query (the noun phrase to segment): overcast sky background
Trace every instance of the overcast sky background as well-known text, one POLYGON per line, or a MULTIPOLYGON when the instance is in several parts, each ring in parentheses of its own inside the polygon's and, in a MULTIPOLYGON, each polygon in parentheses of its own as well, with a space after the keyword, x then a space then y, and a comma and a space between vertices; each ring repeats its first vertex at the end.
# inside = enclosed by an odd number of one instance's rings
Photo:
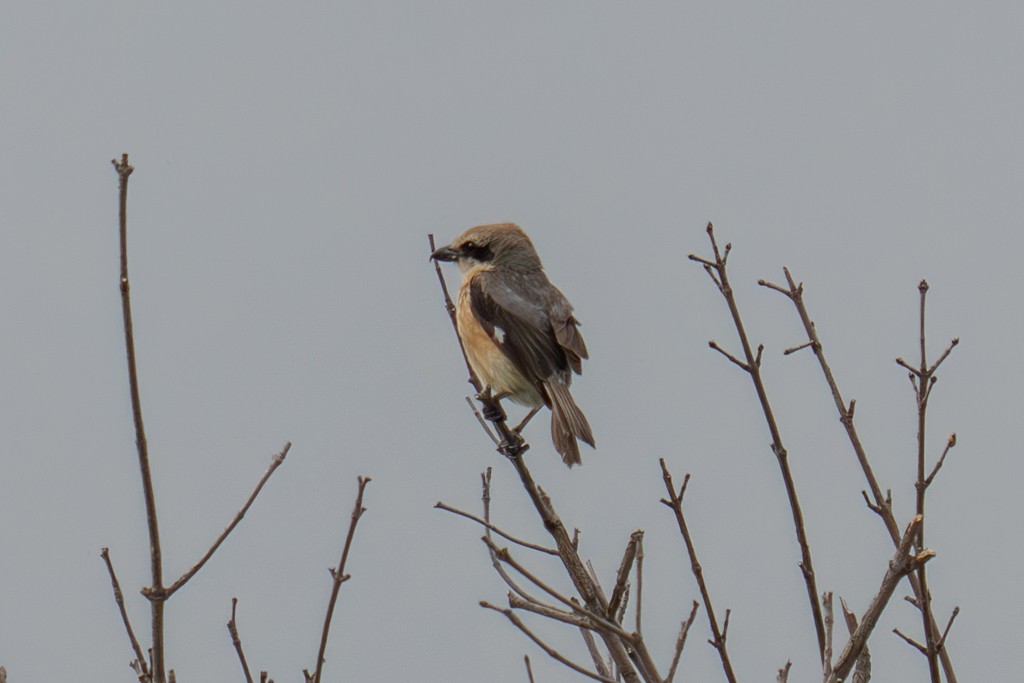
MULTIPOLYGON (((550 447, 546 416, 528 429, 530 465, 568 525, 582 528, 582 552, 610 582, 631 530, 646 528, 645 616, 648 642, 666 670, 678 624, 698 594, 663 495, 657 459, 665 456, 678 480, 691 471, 687 510, 720 618, 732 607, 729 646, 741 680, 770 680, 792 658, 791 681, 820 681, 813 633, 782 483, 750 381, 706 344, 711 338, 739 352, 722 297, 687 253, 707 254, 706 221, 733 245, 732 276, 751 338, 766 345, 764 371, 807 517, 819 584, 863 612, 893 552, 886 533, 859 496, 864 484, 812 355, 780 353, 805 339, 794 310, 781 296, 756 286, 757 277, 781 281, 784 264, 806 285, 808 304, 883 487, 892 488, 901 525, 912 515, 916 423, 911 388, 894 357, 916 359, 918 280, 928 278, 930 351, 962 338, 932 395, 929 456, 956 430, 959 442, 929 494, 927 542, 938 554, 929 567, 938 620, 962 607, 948 644, 961 680, 998 680, 1021 668, 1020 346, 1024 91, 1024 7, 1018 2, 556 2, 62 3, 9 0, 0 27, 0 344, 0 659, 13 683, 48 680, 130 681, 130 654, 98 550, 109 545, 141 638, 148 642, 148 605, 136 590, 148 581, 147 542, 127 387, 118 285, 114 156, 131 153, 130 264, 140 375, 169 579, 189 568, 226 524, 286 440, 295 446, 245 520, 207 567, 168 604, 168 660, 182 682, 243 680, 224 624, 237 595, 241 633, 252 668, 290 682, 314 665, 323 613, 360 473, 372 478, 334 625, 326 670, 329 680, 523 683, 528 652, 538 683, 578 680, 477 601, 505 599, 474 524, 431 508, 437 500, 479 511, 479 472, 494 466, 494 515, 511 532, 544 541, 524 494, 467 409, 465 371, 427 256, 429 231, 442 243, 474 223, 514 220, 531 234, 551 277, 575 304, 592 357, 573 390, 594 428, 599 448, 568 472, 550 447)), ((877 681, 926 681, 924 660, 889 631, 922 632, 903 585, 871 642, 877 681)), ((721 680, 702 609, 683 657, 681 681, 721 680)), ((570 655, 585 661, 576 635, 537 625, 570 655)), ((558 568, 516 552, 558 579, 558 568)))

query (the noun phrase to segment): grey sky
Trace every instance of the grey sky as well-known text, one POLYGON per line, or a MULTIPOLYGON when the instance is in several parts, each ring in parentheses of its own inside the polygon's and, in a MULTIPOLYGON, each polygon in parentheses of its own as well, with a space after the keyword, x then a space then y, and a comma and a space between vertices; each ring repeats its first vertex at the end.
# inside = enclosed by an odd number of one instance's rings
MULTIPOLYGON (((656 458, 692 475, 688 509, 718 609, 733 608, 729 643, 742 680, 768 680, 791 657, 794 681, 816 680, 816 653, 781 482, 749 381, 705 344, 737 345, 721 297, 687 253, 707 253, 706 221, 735 246, 730 263, 749 332, 766 345, 765 372, 807 514, 819 583, 862 611, 879 583, 892 547, 858 493, 864 485, 811 355, 782 358, 781 350, 803 340, 796 315, 781 297, 754 285, 759 276, 779 281, 785 264, 807 285, 807 301, 884 487, 892 487, 900 521, 913 509, 914 398, 895 356, 916 357, 917 281, 929 278, 931 349, 962 337, 932 396, 931 457, 954 430, 960 442, 930 493, 927 542, 938 554, 930 573, 939 618, 962 606, 949 646, 961 680, 996 680, 1024 665, 1019 644, 1019 414, 1021 191, 1024 181, 1023 9, 1019 3, 596 2, 256 3, 12 2, 0 23, 0 316, 4 328, 0 358, 0 659, 14 683, 45 680, 130 680, 129 653, 98 550, 110 545, 139 632, 145 634, 146 537, 129 409, 117 282, 114 155, 131 153, 130 250, 139 362, 169 576, 185 571, 222 529, 285 440, 295 447, 234 536, 168 608, 169 660, 181 681, 242 680, 225 627, 233 595, 251 663, 285 682, 313 664, 328 586, 360 474, 373 476, 327 656, 331 680, 525 682, 521 655, 530 653, 539 683, 576 680, 477 600, 504 600, 474 525, 430 508, 438 500, 477 510, 480 470, 495 466, 495 516, 515 533, 542 538, 523 495, 465 407, 465 371, 427 259, 427 232, 443 242, 474 223, 513 220, 530 232, 552 279, 574 301, 592 357, 573 389, 599 441, 580 468, 567 472, 551 449, 544 420, 529 429, 531 466, 607 581, 633 528, 646 528, 646 631, 659 661, 667 661, 678 623, 697 594, 662 494, 656 458)), ((913 608, 896 599, 872 642, 877 680, 926 681, 922 658, 888 632, 921 633, 913 608)), ((683 659, 687 680, 719 680, 702 611, 683 659)))

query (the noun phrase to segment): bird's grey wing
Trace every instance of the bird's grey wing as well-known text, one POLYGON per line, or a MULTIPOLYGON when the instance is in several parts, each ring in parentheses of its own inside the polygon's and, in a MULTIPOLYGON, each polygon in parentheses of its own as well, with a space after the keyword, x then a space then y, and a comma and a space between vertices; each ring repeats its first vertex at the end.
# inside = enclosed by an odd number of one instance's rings
POLYGON ((549 319, 544 286, 550 287, 550 283, 516 273, 505 271, 485 271, 475 275, 470 283, 472 310, 479 322, 501 349, 525 376, 541 382, 557 372, 568 369, 567 359, 549 319))
POLYGON ((589 357, 585 343, 578 329, 579 321, 572 315, 573 308, 564 295, 555 287, 549 284, 549 300, 546 308, 551 326, 558 344, 564 349, 568 357, 569 364, 576 374, 581 374, 582 366, 582 360, 589 357))

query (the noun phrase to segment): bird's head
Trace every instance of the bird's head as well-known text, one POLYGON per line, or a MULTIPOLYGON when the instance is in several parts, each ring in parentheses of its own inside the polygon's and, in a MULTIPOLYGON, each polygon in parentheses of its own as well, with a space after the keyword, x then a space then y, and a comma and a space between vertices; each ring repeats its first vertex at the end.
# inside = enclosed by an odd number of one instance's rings
POLYGON ((438 249, 431 254, 431 259, 442 261, 455 261, 463 272, 480 264, 499 266, 522 271, 538 270, 542 268, 541 262, 528 236, 516 225, 508 223, 475 226, 467 230, 458 236, 447 246, 438 249))

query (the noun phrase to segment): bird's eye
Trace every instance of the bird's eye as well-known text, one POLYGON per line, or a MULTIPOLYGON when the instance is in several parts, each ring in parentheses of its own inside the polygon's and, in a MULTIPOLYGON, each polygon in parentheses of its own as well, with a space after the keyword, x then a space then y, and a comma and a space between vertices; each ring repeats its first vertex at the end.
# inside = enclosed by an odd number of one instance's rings
POLYGON ((477 247, 476 243, 472 241, 468 241, 463 244, 463 249, 469 251, 475 250, 477 247))

